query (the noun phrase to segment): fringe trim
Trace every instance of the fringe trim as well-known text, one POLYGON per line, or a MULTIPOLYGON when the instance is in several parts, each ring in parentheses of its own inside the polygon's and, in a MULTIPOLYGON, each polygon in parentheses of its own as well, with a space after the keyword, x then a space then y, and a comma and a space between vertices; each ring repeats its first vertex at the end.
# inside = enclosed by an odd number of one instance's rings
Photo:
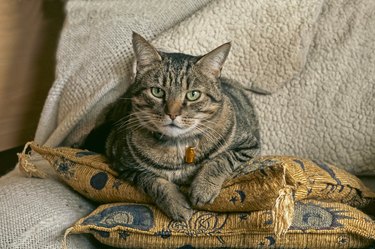
POLYGON ((27 149, 35 142, 31 141, 26 143, 22 152, 23 153, 17 153, 18 159, 19 169, 21 173, 28 177, 45 178, 47 177, 47 174, 39 169, 32 163, 31 162, 31 157, 30 153, 26 153, 27 149))

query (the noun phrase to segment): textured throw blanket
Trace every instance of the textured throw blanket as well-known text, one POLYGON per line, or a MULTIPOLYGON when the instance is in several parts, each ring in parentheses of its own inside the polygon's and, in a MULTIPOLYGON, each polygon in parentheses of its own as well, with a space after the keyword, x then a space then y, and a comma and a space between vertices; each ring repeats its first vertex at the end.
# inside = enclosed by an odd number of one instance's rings
POLYGON ((196 1, 135 0, 131 1, 67 1, 67 18, 60 42, 57 58, 57 78, 50 92, 41 117, 36 137, 38 143, 54 146, 78 144, 94 125, 103 108, 122 94, 130 83, 132 60, 131 31, 135 31, 152 40, 157 47, 194 54, 202 54, 227 41, 232 41, 232 49, 223 71, 224 76, 235 79, 249 89, 249 96, 253 101, 260 119, 263 154, 287 154, 323 160, 339 165, 356 174, 375 174, 375 29, 375 0, 301 0, 279 1, 268 0, 246 1, 225 0, 215 1, 202 0, 196 1))

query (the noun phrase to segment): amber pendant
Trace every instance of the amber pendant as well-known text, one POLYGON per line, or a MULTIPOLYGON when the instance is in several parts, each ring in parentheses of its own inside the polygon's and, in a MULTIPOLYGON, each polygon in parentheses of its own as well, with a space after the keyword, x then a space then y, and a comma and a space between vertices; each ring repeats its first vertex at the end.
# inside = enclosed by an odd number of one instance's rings
POLYGON ((191 164, 193 164, 195 161, 195 148, 193 147, 187 147, 185 154, 185 162, 191 164))

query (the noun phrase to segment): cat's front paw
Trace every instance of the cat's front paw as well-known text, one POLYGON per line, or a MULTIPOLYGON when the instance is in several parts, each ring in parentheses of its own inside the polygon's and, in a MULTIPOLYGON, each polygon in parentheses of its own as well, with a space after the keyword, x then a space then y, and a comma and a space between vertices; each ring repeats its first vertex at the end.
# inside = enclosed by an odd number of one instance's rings
POLYGON ((188 202, 188 201, 184 195, 176 192, 176 193, 171 194, 167 197, 161 201, 157 203, 159 207, 167 216, 175 221, 186 221, 190 220, 190 219, 193 214, 193 210, 188 202))
POLYGON ((198 176, 192 183, 190 187, 190 200, 193 206, 197 206, 199 207, 209 203, 211 204, 216 198, 219 194, 221 190, 223 182, 223 180, 219 178, 215 179, 207 179, 204 177, 200 177, 198 176))

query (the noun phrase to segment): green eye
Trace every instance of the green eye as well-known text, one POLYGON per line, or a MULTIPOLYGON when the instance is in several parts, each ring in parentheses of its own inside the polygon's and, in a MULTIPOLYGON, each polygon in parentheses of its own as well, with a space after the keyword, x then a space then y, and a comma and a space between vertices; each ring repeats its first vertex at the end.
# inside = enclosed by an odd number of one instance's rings
POLYGON ((194 91, 191 91, 186 94, 186 98, 190 101, 195 101, 199 99, 201 95, 201 92, 197 90, 192 90, 194 91))
POLYGON ((151 90, 152 95, 158 98, 162 98, 165 94, 164 90, 163 90, 160 88, 156 87, 152 87, 151 90))

